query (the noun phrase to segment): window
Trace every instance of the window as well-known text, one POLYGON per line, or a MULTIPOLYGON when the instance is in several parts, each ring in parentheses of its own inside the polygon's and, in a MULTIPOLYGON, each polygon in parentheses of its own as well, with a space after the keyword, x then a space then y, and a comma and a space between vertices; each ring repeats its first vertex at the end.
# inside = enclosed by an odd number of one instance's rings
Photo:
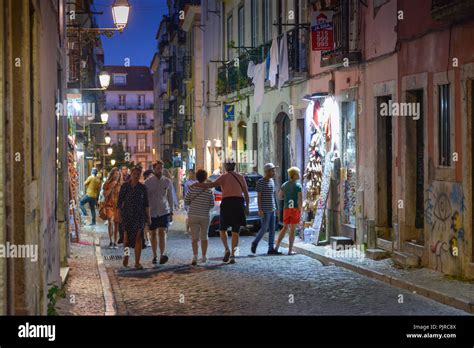
POLYGON ((137 115, 137 123, 139 126, 143 126, 147 125, 146 118, 146 114, 142 113, 138 114, 137 115))
POLYGON ((113 74, 114 84, 119 85, 126 85, 126 74, 113 74))
POLYGON ((119 106, 125 106, 126 104, 126 96, 124 95, 119 95, 119 106))
POLYGON ((444 84, 442 85, 438 85, 438 104, 439 108, 438 123, 438 140, 439 138, 438 147, 438 162, 440 166, 451 167, 451 128, 450 105, 450 84, 444 84))
POLYGON ((137 143, 138 151, 140 152, 144 152, 146 149, 146 134, 137 134, 137 143))
POLYGON ((230 59, 232 55, 231 54, 232 50, 230 47, 233 40, 232 30, 233 26, 233 19, 232 15, 230 15, 227 20, 227 58, 230 59))
POLYGON ((121 133, 119 133, 117 137, 118 143, 122 144, 124 150, 126 151, 127 145, 127 134, 121 133))
POLYGON ((252 0, 251 5, 251 43, 252 47, 257 47, 258 43, 258 17, 259 19, 258 12, 258 1, 261 1, 259 0, 252 0))
POLYGON ((138 100, 137 102, 139 107, 144 107, 145 105, 145 95, 138 95, 138 100))
POLYGON ((126 126, 127 124, 127 114, 125 113, 120 113, 119 115, 118 113, 119 125, 120 126, 126 126))
POLYGON ((270 0, 263 0, 262 2, 263 6, 262 13, 263 20, 262 23, 263 25, 262 30, 264 43, 265 43, 269 42, 271 38, 270 29, 270 14, 271 16, 270 7, 270 0))
POLYGON ((240 6, 238 10, 238 42, 240 47, 245 46, 245 17, 244 6, 240 6))

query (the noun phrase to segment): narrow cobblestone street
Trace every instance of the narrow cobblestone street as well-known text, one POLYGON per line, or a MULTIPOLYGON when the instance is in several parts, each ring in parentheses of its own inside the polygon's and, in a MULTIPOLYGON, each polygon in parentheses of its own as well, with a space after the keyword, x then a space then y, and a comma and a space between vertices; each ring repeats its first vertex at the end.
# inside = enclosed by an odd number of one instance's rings
POLYGON ((168 240, 168 254, 171 260, 165 265, 152 266, 151 248, 144 249, 142 263, 145 269, 141 271, 123 267, 121 263, 122 248, 115 250, 108 249, 108 238, 104 232, 101 243, 104 259, 112 279, 113 288, 117 303, 119 315, 466 315, 467 313, 444 305, 418 295, 402 290, 342 268, 331 266, 324 266, 319 262, 304 255, 284 256, 266 256, 266 242, 262 240, 257 251, 257 256, 249 256, 252 236, 242 236, 240 246, 240 254, 235 265, 221 263, 223 249, 219 238, 210 238, 209 251, 210 262, 205 265, 191 266, 191 242, 181 222, 176 222, 169 233, 168 240), (400 295, 403 295, 403 303, 399 303, 400 295))

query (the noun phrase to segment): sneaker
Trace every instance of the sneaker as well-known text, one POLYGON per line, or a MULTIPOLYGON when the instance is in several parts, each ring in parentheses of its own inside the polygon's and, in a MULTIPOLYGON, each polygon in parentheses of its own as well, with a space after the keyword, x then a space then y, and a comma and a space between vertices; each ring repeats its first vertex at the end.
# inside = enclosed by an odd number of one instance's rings
POLYGON ((223 257, 223 262, 226 263, 229 261, 230 255, 230 250, 227 249, 225 252, 224 259, 223 257))
POLYGON ((231 255, 229 263, 231 264, 235 264, 235 258, 236 257, 232 256, 231 255))
POLYGON ((157 257, 154 257, 152 261, 152 264, 157 264, 157 257))
POLYGON ((118 249, 118 246, 115 242, 113 245, 113 249, 118 249))
POLYGON ((114 244, 111 242, 109 244, 109 249, 113 249, 114 244))
POLYGON ((296 255, 297 253, 293 251, 292 252, 288 252, 288 256, 296 255))
POLYGON ((198 265, 197 264, 198 256, 196 255, 194 255, 192 259, 191 265, 192 264, 194 266, 198 265))
POLYGON ((148 239, 146 242, 146 246, 149 247, 151 247, 151 243, 148 239))
POLYGON ((252 243, 251 248, 251 252, 252 254, 256 254, 257 245, 256 245, 252 243))
POLYGON ((169 259, 167 255, 164 255, 160 257, 160 264, 165 264, 168 260, 169 259))
POLYGON ((95 223, 91 223, 87 226, 95 226, 97 224, 95 223))
POLYGON ((280 252, 274 249, 272 249, 268 251, 267 255, 282 255, 282 252, 280 252))
POLYGON ((207 263, 208 262, 208 258, 205 256, 204 255, 201 259, 201 263, 207 263))

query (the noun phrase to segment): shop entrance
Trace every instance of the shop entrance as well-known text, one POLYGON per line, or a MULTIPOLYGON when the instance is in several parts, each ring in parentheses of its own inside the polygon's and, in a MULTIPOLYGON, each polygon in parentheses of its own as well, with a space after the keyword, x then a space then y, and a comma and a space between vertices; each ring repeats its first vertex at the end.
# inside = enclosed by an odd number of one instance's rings
POLYGON ((392 116, 382 116, 381 113, 382 108, 387 106, 391 100, 391 96, 382 96, 376 98, 377 108, 376 116, 377 118, 377 137, 376 176, 377 190, 376 213, 376 224, 378 237, 387 240, 392 240, 391 236, 392 222, 392 169, 393 165, 392 130, 392 116))
POLYGON ((410 235, 405 235, 406 239, 416 240, 418 244, 423 244, 424 238, 424 205, 425 201, 424 178, 424 148, 425 150, 424 135, 423 89, 406 91, 406 101, 420 106, 420 112, 419 119, 416 120, 412 117, 407 117, 405 121, 406 157, 406 173, 405 177, 406 193, 405 205, 406 217, 405 215, 406 224, 410 231, 410 235))

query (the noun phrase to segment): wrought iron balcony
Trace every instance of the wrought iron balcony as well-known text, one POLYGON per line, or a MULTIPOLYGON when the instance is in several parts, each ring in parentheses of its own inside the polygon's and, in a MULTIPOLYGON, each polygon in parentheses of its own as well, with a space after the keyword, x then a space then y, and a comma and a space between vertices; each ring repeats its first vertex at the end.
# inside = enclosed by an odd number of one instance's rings
POLYGON ((346 58, 349 64, 360 62, 362 57, 357 43, 358 37, 357 32, 359 29, 355 28, 355 32, 352 32, 353 23, 359 15, 350 15, 354 10, 357 14, 359 11, 359 6, 358 2, 354 2, 339 0, 333 16, 333 35, 334 45, 332 50, 324 51, 321 52, 321 58, 320 67, 331 67, 342 66, 346 58), (353 4, 357 8, 350 8, 353 4))
MULTIPOLYGON (((256 65, 265 61, 269 53, 272 43, 271 41, 263 45, 247 51, 239 56, 239 63, 237 67, 234 60, 226 65, 222 65, 218 70, 218 76, 217 89, 219 95, 224 95, 232 93, 245 88, 251 86, 252 80, 248 78, 247 74, 248 66, 251 61, 256 65)), ((288 56, 290 79, 291 80, 302 74, 307 73, 308 69, 306 54, 308 45, 308 36, 306 30, 299 28, 295 28, 287 32, 288 56)), ((280 42, 284 36, 279 37, 280 42)))
POLYGON ((470 0, 432 0, 431 12, 433 19, 452 22, 456 22, 465 20, 474 16, 474 1, 470 0))

